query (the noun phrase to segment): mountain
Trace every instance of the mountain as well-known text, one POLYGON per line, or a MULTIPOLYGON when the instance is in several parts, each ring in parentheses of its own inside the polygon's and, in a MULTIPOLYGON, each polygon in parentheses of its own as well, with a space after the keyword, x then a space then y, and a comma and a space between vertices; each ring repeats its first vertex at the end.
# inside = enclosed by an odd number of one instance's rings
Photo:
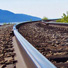
POLYGON ((41 20, 41 18, 36 17, 24 14, 16 14, 12 12, 5 10, 1 10, 0 8, 0 23, 7 22, 19 22, 28 21, 32 20, 33 21, 41 20))

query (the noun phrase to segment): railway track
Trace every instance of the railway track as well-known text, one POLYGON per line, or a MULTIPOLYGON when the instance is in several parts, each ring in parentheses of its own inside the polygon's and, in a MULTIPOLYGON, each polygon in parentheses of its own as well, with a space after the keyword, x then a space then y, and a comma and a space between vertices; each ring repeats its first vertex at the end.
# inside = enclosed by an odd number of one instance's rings
POLYGON ((25 63, 27 67, 28 68, 57 68, 45 57, 35 48, 34 49, 34 45, 33 47, 32 44, 27 41, 19 32, 18 30, 21 25, 23 24, 23 25, 31 22, 23 22, 23 23, 16 25, 13 27, 14 33, 16 38, 19 45, 20 51, 25 61, 25 63))
POLYGON ((46 23, 43 21, 37 21, 33 22, 26 22, 16 25, 14 25, 14 28, 13 25, 8 25, 0 26, 0 68, 20 68, 18 67, 23 68, 57 68, 55 67, 60 68, 68 68, 68 24, 56 23, 50 22, 46 22, 46 23), (14 40, 12 39, 15 35, 15 39, 14 40), (13 32, 12 29, 12 27, 13 28, 13 32), (14 35, 13 33, 14 31, 14 35))
MULTIPOLYGON (((24 23, 20 25, 19 26, 18 28, 17 26, 18 30, 23 37, 24 35, 24 39, 25 37, 37 50, 49 60, 57 67, 60 68, 68 68, 68 24, 64 24, 58 23, 60 24, 52 23, 47 23, 47 24, 44 22, 39 21, 37 22, 32 22, 24 23)), ((50 68, 52 68, 51 66, 50 68)))

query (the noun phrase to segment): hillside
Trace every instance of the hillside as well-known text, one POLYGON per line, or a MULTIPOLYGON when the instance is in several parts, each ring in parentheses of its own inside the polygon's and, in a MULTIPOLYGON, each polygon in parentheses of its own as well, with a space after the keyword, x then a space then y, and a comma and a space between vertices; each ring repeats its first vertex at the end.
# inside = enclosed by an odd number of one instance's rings
POLYGON ((19 22, 28 21, 33 20, 31 21, 41 20, 41 18, 36 17, 24 14, 16 14, 12 12, 5 10, 1 10, 0 8, 0 23, 7 22, 19 22))

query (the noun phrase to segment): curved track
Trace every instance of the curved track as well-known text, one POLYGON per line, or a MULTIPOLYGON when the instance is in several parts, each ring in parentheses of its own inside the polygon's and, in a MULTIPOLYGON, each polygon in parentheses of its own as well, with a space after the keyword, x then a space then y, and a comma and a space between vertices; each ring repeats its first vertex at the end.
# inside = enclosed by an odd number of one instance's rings
MULTIPOLYGON (((55 64, 58 68, 68 68, 68 44, 67 43, 68 36, 67 36, 68 35, 68 24, 62 24, 62 23, 58 23, 58 24, 57 23, 45 23, 45 22, 37 21, 37 22, 26 22, 26 23, 19 24, 18 26, 16 26, 21 34, 21 33, 24 37, 21 36, 19 33, 17 33, 18 35, 16 37, 19 35, 20 35, 19 38, 21 38, 22 37, 22 39, 18 41, 21 43, 21 45, 23 46, 26 52, 27 52, 34 64, 35 63, 36 67, 39 67, 40 68, 41 67, 41 68, 45 68, 46 67, 46 68, 49 68, 50 67, 50 68, 53 68, 53 67, 55 68, 46 58, 44 58, 44 56, 47 57, 52 63, 55 64), (25 37, 27 40, 24 39, 24 37, 25 37), (24 40, 24 42, 22 41, 21 40, 24 40), (38 53, 41 52, 42 54, 38 53), (44 56, 41 55, 43 54, 44 56), (40 59, 41 61, 39 62, 40 59), (53 67, 51 67, 52 65, 53 67), (46 66, 49 66, 49 67, 46 66), (27 41, 27 40, 29 40, 27 41), (28 42, 28 41, 30 41, 28 42), (32 43, 30 44, 30 43, 32 43), (33 44, 31 45, 31 44, 33 44), (34 45, 32 46, 32 45, 34 45), (33 46, 35 46, 33 47, 33 46), (34 47, 36 47, 34 48, 34 47), (35 49, 35 48, 37 48, 35 49), (36 50, 36 49, 38 49, 36 50), (37 50, 39 50, 37 51, 37 50), (38 51, 40 51, 38 52, 38 51), (38 59, 38 58, 40 58, 38 59), (42 59, 44 59, 42 60, 42 59), (30 43, 29 42, 30 42, 30 43), (24 46, 25 45, 25 46, 24 46), (36 51, 37 51, 37 52, 36 51), (45 61, 44 61, 45 60, 45 61)), ((15 29, 15 28, 14 28, 15 29)))
POLYGON ((49 68, 57 68, 48 60, 46 59, 48 58, 46 58, 37 50, 23 37, 18 31, 18 29, 20 26, 21 25, 25 23, 29 23, 30 22, 25 22, 16 26, 14 26, 13 30, 14 28, 14 33, 16 37, 19 44, 20 44, 19 48, 20 47, 22 53, 23 51, 22 50, 24 49, 24 53, 28 54, 26 55, 28 56, 25 55, 24 59, 27 60, 25 62, 27 66, 27 68, 46 68, 44 67, 49 68), (29 58, 26 59, 25 57, 29 57, 29 58))
POLYGON ((33 22, 24 22, 20 24, 16 25, 14 25, 14 28, 13 25, 4 25, 0 26, 0 68, 57 68, 55 67, 60 68, 68 68, 68 24, 62 23, 49 22, 39 21, 33 21, 35 22, 31 21, 33 22), (12 27, 13 27, 13 31, 12 32, 12 27), (14 35, 13 33, 14 31, 14 35))

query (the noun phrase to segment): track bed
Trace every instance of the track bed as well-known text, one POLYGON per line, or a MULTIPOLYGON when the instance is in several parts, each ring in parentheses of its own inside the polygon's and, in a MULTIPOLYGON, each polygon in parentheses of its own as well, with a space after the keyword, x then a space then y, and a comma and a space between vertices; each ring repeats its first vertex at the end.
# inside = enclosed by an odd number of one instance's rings
POLYGON ((46 57, 55 65, 59 68, 68 68, 68 26, 62 25, 58 25, 50 24, 48 25, 47 23, 47 25, 43 22, 39 21, 41 22, 26 23, 25 23, 18 28, 20 29, 18 29, 21 34, 34 46, 38 51, 39 49, 39 53, 40 52, 46 57))
POLYGON ((12 31, 13 25, 3 25, 1 26, 0 27, 0 68, 16 68, 16 64, 17 60, 15 59, 16 53, 13 52, 15 51, 14 48, 12 39, 13 35, 12 31))

